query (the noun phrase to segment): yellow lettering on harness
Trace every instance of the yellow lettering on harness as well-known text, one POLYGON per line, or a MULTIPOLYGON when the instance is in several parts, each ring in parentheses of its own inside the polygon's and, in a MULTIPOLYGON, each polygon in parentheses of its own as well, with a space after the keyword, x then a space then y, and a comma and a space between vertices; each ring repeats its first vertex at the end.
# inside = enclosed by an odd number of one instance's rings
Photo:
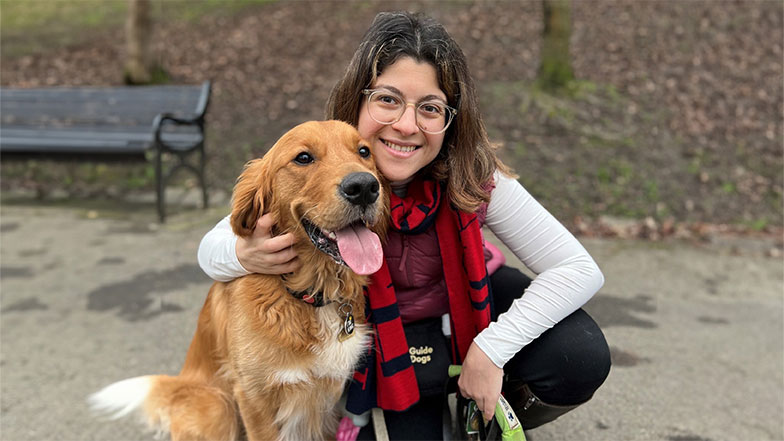
POLYGON ((412 363, 416 363, 425 364, 429 363, 431 360, 431 356, 427 355, 428 356, 420 356, 410 355, 412 363))
POLYGON ((429 346, 421 346, 418 348, 414 347, 410 347, 408 352, 412 355, 425 355, 432 354, 433 352, 433 348, 429 346))

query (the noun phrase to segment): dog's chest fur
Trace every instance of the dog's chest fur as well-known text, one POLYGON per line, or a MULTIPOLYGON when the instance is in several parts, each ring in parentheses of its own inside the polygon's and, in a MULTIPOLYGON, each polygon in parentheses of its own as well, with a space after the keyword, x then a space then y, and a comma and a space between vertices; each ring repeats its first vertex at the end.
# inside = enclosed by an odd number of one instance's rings
POLYGON ((359 359, 367 349, 370 342, 370 334, 369 327, 365 324, 356 324, 353 335, 341 342, 338 336, 344 326, 344 316, 338 313, 340 303, 332 303, 323 307, 313 308, 319 328, 318 334, 325 337, 311 349, 314 357, 308 366, 292 367, 282 367, 273 374, 272 382, 280 384, 293 384, 301 382, 308 382, 317 378, 348 379, 359 359))
MULTIPOLYGON (((329 338, 324 345, 317 347, 316 354, 316 362, 311 370, 316 376, 337 377, 345 377, 352 372, 357 362, 368 347, 370 334, 367 324, 357 324, 354 329, 353 336, 341 341, 337 338, 329 338)), ((338 336, 344 326, 344 316, 338 315, 339 304, 333 303, 318 310, 319 320, 327 336, 338 336)))

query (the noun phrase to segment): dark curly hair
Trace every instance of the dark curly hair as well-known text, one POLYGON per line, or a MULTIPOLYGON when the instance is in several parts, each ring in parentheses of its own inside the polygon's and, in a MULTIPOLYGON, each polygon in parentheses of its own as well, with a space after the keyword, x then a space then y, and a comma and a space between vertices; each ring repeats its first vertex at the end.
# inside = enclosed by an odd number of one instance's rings
POLYGON ((496 155, 493 147, 489 141, 479 109, 479 101, 473 80, 470 74, 464 53, 442 25, 428 16, 406 12, 382 12, 377 15, 352 58, 343 76, 334 87, 327 102, 326 118, 342 120, 356 126, 364 96, 360 91, 371 87, 385 69, 402 57, 409 57, 418 62, 427 62, 435 67, 440 89, 445 93, 449 105, 457 109, 455 119, 446 132, 440 153, 426 169, 434 178, 446 182, 450 202, 463 211, 474 212, 481 204, 489 201, 488 185, 492 180, 492 175, 496 168, 507 174, 511 173, 496 155))

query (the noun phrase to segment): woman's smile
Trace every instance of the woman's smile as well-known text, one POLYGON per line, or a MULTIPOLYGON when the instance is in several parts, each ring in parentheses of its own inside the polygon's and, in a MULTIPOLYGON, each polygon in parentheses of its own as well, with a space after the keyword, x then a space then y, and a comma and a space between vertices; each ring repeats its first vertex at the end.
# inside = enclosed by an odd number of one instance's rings
MULTIPOLYGON (((408 180, 434 160, 440 151, 444 140, 444 133, 432 134, 422 131, 417 125, 416 106, 407 106, 399 120, 390 124, 381 124, 368 115, 367 101, 363 101, 358 120, 358 129, 363 138, 370 142, 376 164, 383 175, 391 182, 399 182, 408 180)), ((436 75, 436 69, 429 63, 416 61, 409 57, 402 57, 384 69, 372 86, 375 89, 386 89, 400 94, 407 102, 416 103, 423 99, 435 97, 446 102, 446 96, 439 86, 436 75)))
POLYGON ((400 157, 407 157, 417 149, 421 146, 415 145, 407 145, 404 143, 395 143, 395 142, 383 139, 379 139, 386 147, 392 151, 392 154, 399 154, 400 157))

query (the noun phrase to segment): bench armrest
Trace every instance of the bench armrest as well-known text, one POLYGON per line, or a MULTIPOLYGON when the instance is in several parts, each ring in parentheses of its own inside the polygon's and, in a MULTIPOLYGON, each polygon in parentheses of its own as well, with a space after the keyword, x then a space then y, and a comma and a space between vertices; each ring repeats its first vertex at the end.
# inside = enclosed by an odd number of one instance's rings
POLYGON ((201 91, 195 111, 192 117, 188 118, 175 116, 173 113, 160 113, 154 118, 153 125, 154 140, 157 145, 172 150, 182 150, 182 148, 174 148, 161 140, 161 131, 164 123, 169 122, 179 125, 197 126, 202 137, 202 143, 204 136, 204 120, 206 111, 209 104, 211 93, 211 81, 204 81, 201 87, 201 91))
POLYGON ((155 118, 153 122, 154 144, 156 148, 168 151, 175 152, 189 151, 197 147, 204 142, 204 115, 197 115, 190 118, 177 117, 170 113, 160 113, 155 118), (201 140, 190 145, 186 146, 174 146, 165 142, 162 138, 162 129, 166 123, 173 123, 177 125, 193 126, 197 127, 201 136, 201 140))
POLYGON ((159 113, 155 118, 153 122, 153 128, 156 132, 159 132, 164 123, 168 121, 175 123, 177 125, 184 125, 203 126, 204 119, 203 115, 197 115, 190 118, 185 118, 181 116, 178 117, 171 113, 159 113))
POLYGON ((199 117, 203 118, 205 114, 210 101, 211 93, 211 83, 209 80, 202 83, 200 96, 196 108, 195 112, 199 117))

